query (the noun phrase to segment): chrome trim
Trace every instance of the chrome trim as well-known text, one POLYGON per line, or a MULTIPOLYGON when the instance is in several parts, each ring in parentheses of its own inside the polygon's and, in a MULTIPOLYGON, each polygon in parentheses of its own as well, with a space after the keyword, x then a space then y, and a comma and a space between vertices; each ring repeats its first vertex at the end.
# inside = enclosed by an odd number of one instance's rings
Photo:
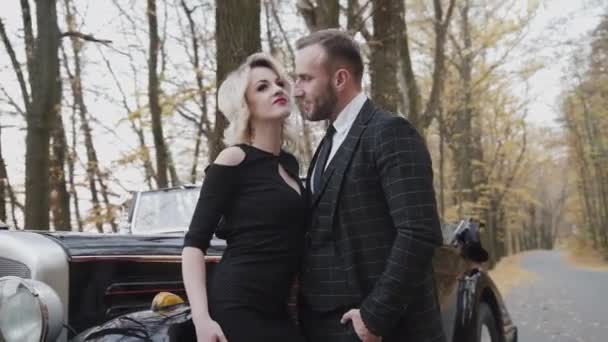
POLYGON ((25 279, 31 279, 31 270, 26 265, 19 261, 3 257, 0 256, 0 277, 10 276, 14 276, 19 277, 25 279))
MULTIPOLYGON (((17 260, 27 266, 31 271, 31 279, 37 280, 43 282, 52 288, 57 294, 63 306, 63 321, 65 324, 68 320, 69 298, 69 268, 67 255, 62 247, 54 241, 42 234, 24 231, 0 231, 0 256, 8 259, 17 260)), ((64 328, 57 341, 62 342, 67 341, 67 333, 64 328)))
MULTIPOLYGON (((138 256, 130 255, 83 255, 79 256, 73 256, 71 259, 72 262, 79 262, 102 261, 127 261, 147 263, 150 262, 181 263, 181 256, 145 255, 138 256)), ((222 256, 205 256, 205 262, 219 262, 222 256)))

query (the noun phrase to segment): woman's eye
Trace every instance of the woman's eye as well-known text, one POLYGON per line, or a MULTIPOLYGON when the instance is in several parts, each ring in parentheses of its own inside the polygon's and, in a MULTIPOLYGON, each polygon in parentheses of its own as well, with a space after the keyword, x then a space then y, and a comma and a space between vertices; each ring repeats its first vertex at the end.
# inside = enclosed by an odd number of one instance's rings
POLYGON ((264 91, 267 87, 267 85, 265 84, 258 86, 257 90, 260 91, 264 91))
POLYGON ((279 87, 284 88, 285 86, 285 85, 284 81, 277 81, 276 83, 279 87))

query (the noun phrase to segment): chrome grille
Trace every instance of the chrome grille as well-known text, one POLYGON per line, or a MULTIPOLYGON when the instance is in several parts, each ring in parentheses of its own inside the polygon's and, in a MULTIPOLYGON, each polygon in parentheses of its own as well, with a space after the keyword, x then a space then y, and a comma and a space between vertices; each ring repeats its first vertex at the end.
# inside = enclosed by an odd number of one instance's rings
POLYGON ((0 277, 9 276, 16 276, 27 279, 31 278, 31 272, 29 268, 25 265, 17 261, 1 257, 0 258, 0 277))

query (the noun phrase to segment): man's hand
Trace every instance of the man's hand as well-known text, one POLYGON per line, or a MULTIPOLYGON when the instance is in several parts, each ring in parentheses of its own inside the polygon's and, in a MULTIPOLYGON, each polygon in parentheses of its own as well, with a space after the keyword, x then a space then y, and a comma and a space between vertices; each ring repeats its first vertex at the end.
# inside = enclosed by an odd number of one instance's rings
POLYGON ((198 342, 228 342, 220 326, 214 321, 209 318, 204 318, 199 322, 195 322, 196 333, 198 342))
POLYGON ((363 342, 380 342, 382 339, 382 337, 374 335, 368 330, 363 321, 361 317, 359 309, 351 309, 346 313, 342 316, 341 323, 344 324, 351 320, 355 331, 358 336, 363 342))

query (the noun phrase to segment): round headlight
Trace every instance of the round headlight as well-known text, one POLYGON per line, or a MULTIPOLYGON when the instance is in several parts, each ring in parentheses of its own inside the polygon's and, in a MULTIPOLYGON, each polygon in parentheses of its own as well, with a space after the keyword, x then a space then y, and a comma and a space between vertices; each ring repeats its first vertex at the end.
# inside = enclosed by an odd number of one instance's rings
POLYGON ((44 283, 38 281, 9 276, 0 278, 0 338, 7 342, 20 341, 26 342, 55 341, 63 327, 63 309, 60 299, 53 289, 44 283))

